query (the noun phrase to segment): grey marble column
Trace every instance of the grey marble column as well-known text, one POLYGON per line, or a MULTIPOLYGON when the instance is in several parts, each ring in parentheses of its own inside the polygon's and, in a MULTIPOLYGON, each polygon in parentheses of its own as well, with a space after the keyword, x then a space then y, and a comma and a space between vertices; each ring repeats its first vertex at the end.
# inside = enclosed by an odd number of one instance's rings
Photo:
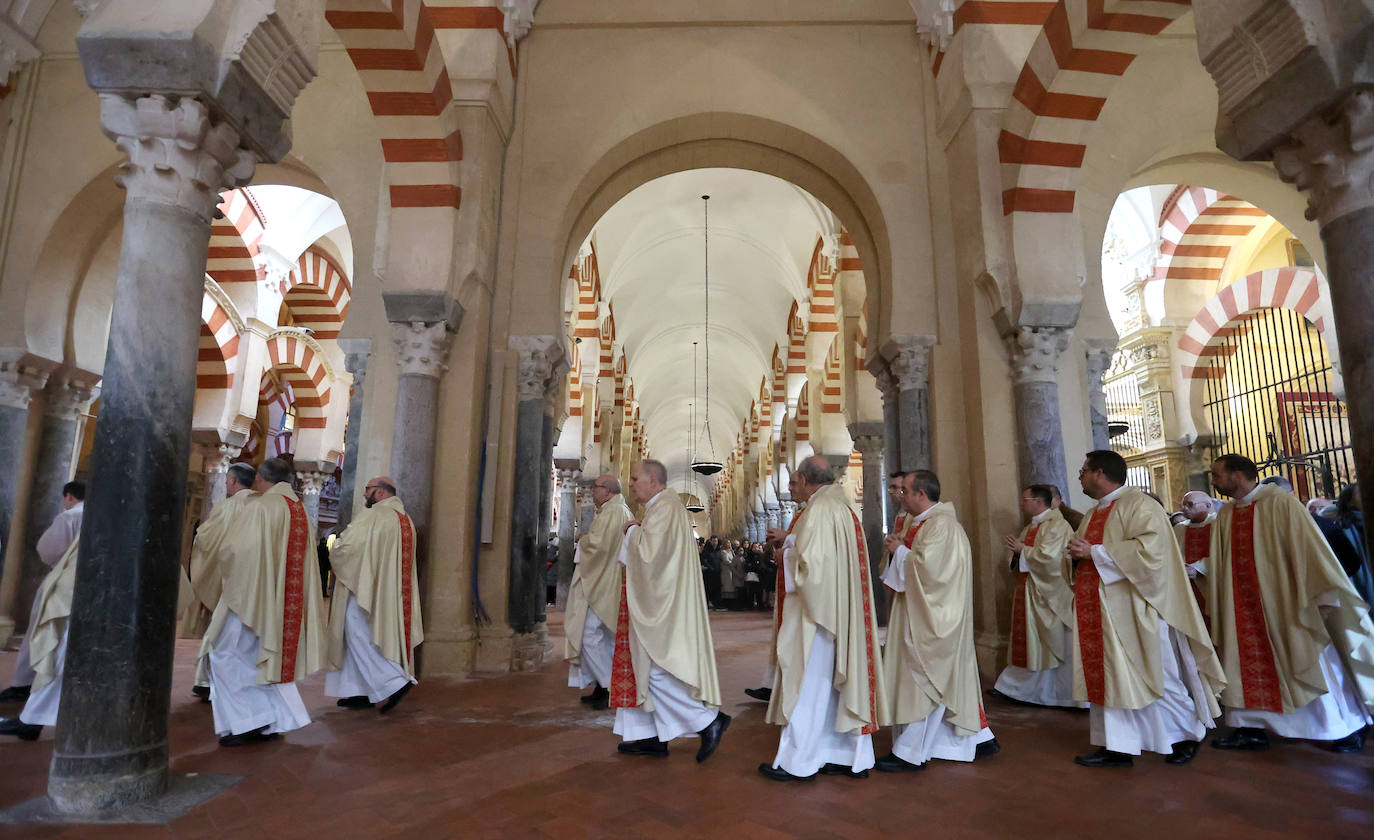
MULTIPOLYGON (((871 579, 875 596, 883 591, 878 576, 883 557, 883 541, 887 530, 883 510, 883 500, 886 494, 886 482, 882 471, 884 436, 882 423, 871 422, 850 424, 849 432, 862 459, 863 484, 862 507, 862 522, 871 579)), ((887 614, 885 598, 877 597, 874 601, 880 625, 885 626, 887 614)))
MULTIPOLYGON (((239 135, 226 123, 217 123, 198 99, 101 94, 102 128, 129 158, 118 178, 126 193, 118 270, 83 524, 55 746, 47 793, 60 812, 87 813, 153 798, 166 790, 168 763, 168 717, 182 538, 202 301, 210 225, 221 189, 246 183, 253 171, 253 154, 241 148, 239 135)), ((95 65, 87 64, 88 82, 101 76, 95 65)))
POLYGON ((308 518, 315 529, 317 540, 319 537, 319 511, 321 492, 328 475, 322 472, 314 470, 296 472, 296 477, 301 483, 300 498, 308 518))
POLYGON ((17 627, 28 628, 33 598, 49 569, 40 559, 37 549, 38 540, 63 509, 61 488, 71 477, 80 417, 91 396, 90 389, 62 382, 49 382, 44 390, 45 402, 37 454, 29 499, 25 541, 26 551, 16 594, 14 613, 17 627))
POLYGON ((228 467, 241 454, 241 448, 222 443, 215 445, 206 445, 203 453, 204 469, 206 480, 206 492, 199 521, 204 522, 217 504, 226 498, 227 491, 226 484, 228 467))
POLYGON ((391 457, 391 476, 397 482, 397 490, 416 529, 416 558, 421 592, 428 572, 427 553, 428 524, 431 520, 439 380, 446 368, 445 362, 453 333, 457 330, 461 312, 456 302, 441 295, 414 293, 386 293, 384 299, 400 372, 398 380, 391 457))
POLYGON ((11 568, 4 568, 4 551, 9 545, 15 509, 16 481, 22 459, 28 421, 29 406, 34 388, 41 388, 47 377, 23 370, 19 363, 22 351, 0 351, 0 475, 11 479, 0 481, 0 645, 9 638, 15 628, 13 616, 15 595, 22 563, 14 563, 11 568))
POLYGON ((545 565, 547 529, 540 516, 551 478, 551 446, 547 442, 551 434, 553 420, 549 403, 549 383, 561 368, 563 348, 558 338, 550 335, 512 336, 510 346, 518 355, 517 398, 511 519, 511 547, 508 621, 516 634, 531 634, 545 618, 545 565))
POLYGON ((797 503, 790 500, 785 500, 781 502, 782 516, 781 526, 784 530, 790 528, 797 511, 797 503))
MULTIPOLYGON (((882 396, 884 440, 882 471, 885 485, 887 477, 901 470, 898 395, 896 383, 885 361, 876 356, 869 368, 874 372, 875 380, 882 396)), ((889 531, 894 526, 898 509, 883 492, 884 520, 889 531)))
POLYGON ((900 469, 906 472, 918 469, 933 469, 930 445, 931 425, 929 385, 930 351, 936 339, 929 335, 895 336, 892 341, 895 351, 889 362, 889 368, 897 393, 897 431, 900 469))
POLYGON ((580 470, 559 468, 559 520, 557 529, 559 553, 557 595, 557 606, 561 610, 566 608, 567 595, 574 569, 575 535, 574 535, 577 512, 576 501, 577 483, 581 475, 580 470))
POLYGON ((345 368, 353 377, 349 398, 348 419, 345 433, 344 458, 341 471, 339 503, 336 531, 341 533, 351 521, 355 502, 356 475, 362 432, 367 363, 371 352, 371 339, 341 339, 337 342, 345 354, 345 368))
MULTIPOLYGON (((1085 351, 1087 380, 1093 448, 1097 450, 1110 449, 1110 441, 1104 379, 1106 372, 1110 369, 1117 342, 1110 340, 1089 340, 1085 351)), ((1061 488, 1061 492, 1065 492, 1065 488, 1061 488)))
POLYGON ((765 508, 766 521, 765 526, 765 532, 769 529, 776 529, 782 527, 782 509, 780 505, 770 505, 765 508))
POLYGON ((595 518, 596 510, 594 502, 592 498, 590 490, 583 490, 579 493, 580 519, 578 529, 579 535, 585 535, 590 529, 595 518))
POLYGON ((1023 326, 1017 336, 1012 361, 1014 384, 1013 392, 1019 440, 1018 455, 1021 484, 1043 483, 1056 485, 1065 494, 1069 493, 1058 396, 1057 371, 1060 357, 1070 339, 1070 328, 1023 326))

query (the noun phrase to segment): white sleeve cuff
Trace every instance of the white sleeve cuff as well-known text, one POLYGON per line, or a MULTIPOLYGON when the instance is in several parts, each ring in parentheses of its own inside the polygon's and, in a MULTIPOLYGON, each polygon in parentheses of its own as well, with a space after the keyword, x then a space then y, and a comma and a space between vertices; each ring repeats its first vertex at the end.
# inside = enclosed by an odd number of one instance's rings
POLYGON ((626 532, 616 559, 619 564, 623 565, 628 565, 631 537, 635 530, 640 526, 632 525, 626 532))
POLYGON ((1109 585, 1126 578, 1120 570, 1102 545, 1093 545, 1091 549, 1093 561, 1103 584, 1109 585))
POLYGON ((882 576, 883 583, 895 592, 905 592, 905 560, 910 551, 906 546, 899 546, 893 553, 892 558, 882 576))
POLYGON ((1187 569, 1194 574, 1205 576, 1207 575, 1206 562, 1205 561, 1199 561, 1191 564, 1187 564, 1187 569))
POLYGON ((1027 562, 1025 559, 1024 552, 1023 552, 1017 556, 1018 567, 1018 571, 1022 573, 1028 573, 1030 570, 1027 562))

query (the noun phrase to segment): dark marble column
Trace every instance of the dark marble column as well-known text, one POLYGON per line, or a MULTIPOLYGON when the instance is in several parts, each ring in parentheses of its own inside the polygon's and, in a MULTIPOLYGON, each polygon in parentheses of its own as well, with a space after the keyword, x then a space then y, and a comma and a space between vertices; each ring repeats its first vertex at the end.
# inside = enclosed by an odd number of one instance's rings
POLYGON ((421 592, 428 573, 427 541, 432 512, 434 461, 440 378, 447 369, 445 362, 453 334, 457 331, 463 313, 457 302, 441 293, 411 292, 392 292, 382 295, 401 374, 398 379, 390 468, 398 493, 415 525, 417 538, 417 572, 421 578, 421 592))
MULTIPOLYGON (((883 514, 883 501, 886 495, 886 482, 882 470, 884 437, 883 424, 875 422, 850 424, 849 431, 855 446, 861 455, 863 468, 862 522, 874 594, 879 594, 883 591, 878 577, 883 557, 883 542, 887 529, 883 514)), ((887 611, 885 598, 878 597, 875 604, 880 625, 886 625, 887 611)))
POLYGON ((1104 450, 1110 448, 1104 376, 1110 368, 1115 351, 1116 342, 1111 340, 1090 340, 1085 351, 1087 382, 1093 450, 1104 450))
POLYGON ((50 568, 41 561, 37 549, 38 540, 64 508, 62 502, 62 488, 71 478, 80 417, 91 396, 90 389, 59 381, 50 381, 44 391, 45 403, 26 521, 26 548, 23 566, 17 588, 14 612, 17 628, 28 628, 33 598, 50 568))
MULTIPOLYGON (((10 480, 0 480, 0 643, 9 638, 16 626, 13 617, 15 593, 19 580, 22 563, 16 563, 12 569, 4 569, 4 549, 9 546, 12 523, 15 514, 16 478, 22 460, 28 422, 29 406, 34 389, 42 387, 45 377, 32 375, 21 368, 18 361, 21 351, 0 351, 0 476, 10 477, 10 480)), ((31 606, 31 601, 25 604, 25 611, 31 606)))
POLYGON ((1019 442, 1019 466, 1022 485, 1037 483, 1054 484, 1065 494, 1069 493, 1058 396, 1057 374, 1059 359, 1069 340, 1071 328, 1023 326, 1017 336, 1012 362, 1014 381, 1013 395, 1015 404, 1019 442))
POLYGON ((103 129, 129 157, 118 179, 126 190, 120 255, 88 495, 85 508, 56 741, 47 792, 57 808, 65 813, 86 813, 148 799, 165 791, 168 759, 168 715, 180 567, 179 558, 189 456, 202 297, 210 226, 220 188, 245 183, 253 171, 253 154, 240 148, 238 134, 225 123, 215 124, 204 104, 192 98, 100 96, 103 129))
POLYGON ((564 349, 554 335, 512 336, 510 346, 518 355, 517 399, 514 456, 513 494, 511 510, 511 547, 508 621, 516 634, 533 634, 545 618, 545 568, 547 529, 542 516, 550 480, 552 448, 550 442, 553 420, 549 403, 550 382, 560 368, 564 349))
POLYGON ((895 336, 892 341, 895 349, 889 361, 889 369, 897 394, 897 430, 900 469, 906 472, 918 469, 933 469, 930 440, 931 430, 929 384, 930 348, 936 343, 933 335, 895 336))
POLYGON ((558 570, 557 602, 559 609, 565 608, 574 568, 573 562, 575 550, 575 521, 577 517, 576 497, 578 481, 581 475, 580 470, 567 468, 563 463, 563 459, 559 459, 559 519, 557 532, 559 553, 558 570))
MULTIPOLYGON (((901 469, 898 397, 896 383, 885 359, 880 356, 876 356, 870 361, 868 366, 874 377, 882 398, 884 440, 882 470, 885 484, 887 477, 901 469)), ((887 529, 891 530, 898 512, 897 506, 892 504, 884 492, 883 504, 884 508, 884 519, 887 529)))
POLYGON ((341 472, 338 516, 336 529, 340 534, 351 521, 355 502, 356 475, 362 429, 367 365, 371 350, 371 339, 341 339, 337 342, 345 354, 345 368, 353 377, 349 398, 348 419, 345 433, 344 458, 341 472))

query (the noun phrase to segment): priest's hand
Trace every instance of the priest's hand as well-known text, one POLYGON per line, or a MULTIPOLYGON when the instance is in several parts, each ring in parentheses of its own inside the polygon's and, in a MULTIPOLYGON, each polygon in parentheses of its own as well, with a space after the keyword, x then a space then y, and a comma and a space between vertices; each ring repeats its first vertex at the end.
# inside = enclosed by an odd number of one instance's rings
POLYGON ((1003 542, 1005 547, 1014 554, 1020 554, 1024 549, 1024 543, 1020 540, 1013 536, 1005 536, 1003 542))
POLYGON ((1070 540, 1068 544, 1068 550, 1071 557, 1075 560, 1085 560, 1090 559, 1091 555, 1092 544, 1081 538, 1075 537, 1070 540))
POLYGON ((777 528, 769 528, 766 533, 766 542, 776 546, 780 546, 785 541, 787 534, 783 529, 777 528))
POLYGON ((888 534, 884 540, 884 549, 887 553, 891 554, 895 553, 896 549, 903 544, 900 537, 895 534, 888 534))
POLYGON ((640 520, 633 520, 626 523, 624 527, 623 531, 627 533, 630 528, 638 526, 642 524, 640 520))

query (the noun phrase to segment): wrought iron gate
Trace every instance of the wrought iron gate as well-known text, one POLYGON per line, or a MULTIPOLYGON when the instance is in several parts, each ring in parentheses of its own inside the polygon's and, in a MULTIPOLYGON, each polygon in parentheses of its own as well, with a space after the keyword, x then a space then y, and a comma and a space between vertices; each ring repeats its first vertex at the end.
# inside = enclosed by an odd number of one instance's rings
POLYGON ((1232 451, 1250 458, 1260 466, 1261 476, 1281 475, 1289 479, 1302 500, 1318 496, 1332 498, 1356 478, 1345 403, 1333 395, 1331 365, 1321 333, 1299 313, 1290 309, 1266 308, 1246 313, 1228 323, 1203 353, 1208 357, 1205 410, 1215 437, 1213 456, 1232 451))

